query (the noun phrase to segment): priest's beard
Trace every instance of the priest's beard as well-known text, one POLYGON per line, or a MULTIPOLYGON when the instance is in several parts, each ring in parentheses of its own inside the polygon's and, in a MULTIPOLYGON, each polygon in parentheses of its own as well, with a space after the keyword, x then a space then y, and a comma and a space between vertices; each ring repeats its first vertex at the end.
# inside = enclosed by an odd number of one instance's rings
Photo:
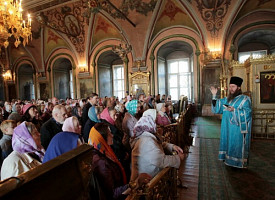
POLYGON ((232 101, 235 97, 241 94, 242 94, 242 93, 241 89, 237 89, 232 95, 229 91, 228 97, 227 95, 227 100, 228 102, 232 101))

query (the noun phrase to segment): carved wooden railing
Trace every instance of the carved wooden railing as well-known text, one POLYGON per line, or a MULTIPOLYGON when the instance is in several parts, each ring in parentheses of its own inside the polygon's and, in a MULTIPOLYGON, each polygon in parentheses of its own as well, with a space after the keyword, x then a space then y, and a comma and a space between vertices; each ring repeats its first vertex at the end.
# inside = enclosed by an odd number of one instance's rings
POLYGON ((192 110, 191 108, 187 108, 184 112, 181 113, 179 118, 177 122, 166 126, 159 126, 157 127, 157 131, 160 136, 162 136, 163 141, 166 142, 178 145, 179 146, 184 149, 185 152, 188 152, 190 144, 191 146, 192 144, 192 138, 190 134, 191 123, 193 119, 193 115, 192 110))
POLYGON ((132 190, 131 194, 127 197, 127 200, 136 200, 140 199, 153 200, 162 200, 175 199, 177 198, 177 194, 176 181, 177 181, 176 176, 176 169, 174 168, 165 168, 157 174, 149 183, 140 187, 132 189, 132 190))

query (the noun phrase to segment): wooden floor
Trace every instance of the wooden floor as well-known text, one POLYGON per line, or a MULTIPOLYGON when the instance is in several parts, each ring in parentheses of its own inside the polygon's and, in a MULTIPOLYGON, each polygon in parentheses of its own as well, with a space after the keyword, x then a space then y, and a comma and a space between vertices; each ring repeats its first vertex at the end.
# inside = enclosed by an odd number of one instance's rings
POLYGON ((198 193, 199 173, 199 138, 197 138, 197 132, 198 130, 196 126, 193 126, 192 129, 192 134, 194 138, 193 140, 193 144, 190 148, 188 157, 183 161, 179 170, 179 176, 182 181, 182 186, 184 187, 178 187, 178 195, 180 200, 194 200, 198 199, 198 193))

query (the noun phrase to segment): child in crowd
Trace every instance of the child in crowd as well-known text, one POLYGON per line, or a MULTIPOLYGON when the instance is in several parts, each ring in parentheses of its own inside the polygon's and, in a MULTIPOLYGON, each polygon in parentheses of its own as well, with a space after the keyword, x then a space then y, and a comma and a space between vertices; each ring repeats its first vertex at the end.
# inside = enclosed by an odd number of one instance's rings
POLYGON ((12 146, 12 137, 13 131, 16 126, 16 122, 13 120, 6 120, 2 122, 0 126, 2 133, 3 131, 3 136, 0 141, 0 147, 2 152, 1 157, 1 161, 2 161, 13 151, 12 146))

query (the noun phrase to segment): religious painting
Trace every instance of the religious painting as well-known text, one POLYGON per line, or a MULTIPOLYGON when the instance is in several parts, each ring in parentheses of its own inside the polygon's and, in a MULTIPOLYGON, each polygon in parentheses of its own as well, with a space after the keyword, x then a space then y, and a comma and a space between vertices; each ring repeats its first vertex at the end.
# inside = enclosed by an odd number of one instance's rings
POLYGON ((46 83, 40 83, 40 98, 43 100, 48 100, 49 97, 50 99, 49 94, 49 85, 46 83))
POLYGON ((66 17, 65 15, 64 23, 65 21, 65 25, 69 33, 73 36, 78 36, 80 34, 80 30, 79 23, 76 17, 72 15, 67 15, 66 17))
POLYGON ((85 97, 91 96, 92 93, 95 92, 94 87, 94 80, 90 78, 86 78, 88 79, 79 79, 80 89, 80 97, 83 98, 87 98, 85 97))
POLYGON ((145 73, 141 72, 136 72, 134 73, 129 75, 130 81, 130 93, 133 95, 142 94, 149 95, 150 93, 150 74, 149 72, 145 73))
POLYGON ((261 72, 260 75, 260 102, 263 103, 275 103, 275 71, 269 71, 267 72, 261 72))

